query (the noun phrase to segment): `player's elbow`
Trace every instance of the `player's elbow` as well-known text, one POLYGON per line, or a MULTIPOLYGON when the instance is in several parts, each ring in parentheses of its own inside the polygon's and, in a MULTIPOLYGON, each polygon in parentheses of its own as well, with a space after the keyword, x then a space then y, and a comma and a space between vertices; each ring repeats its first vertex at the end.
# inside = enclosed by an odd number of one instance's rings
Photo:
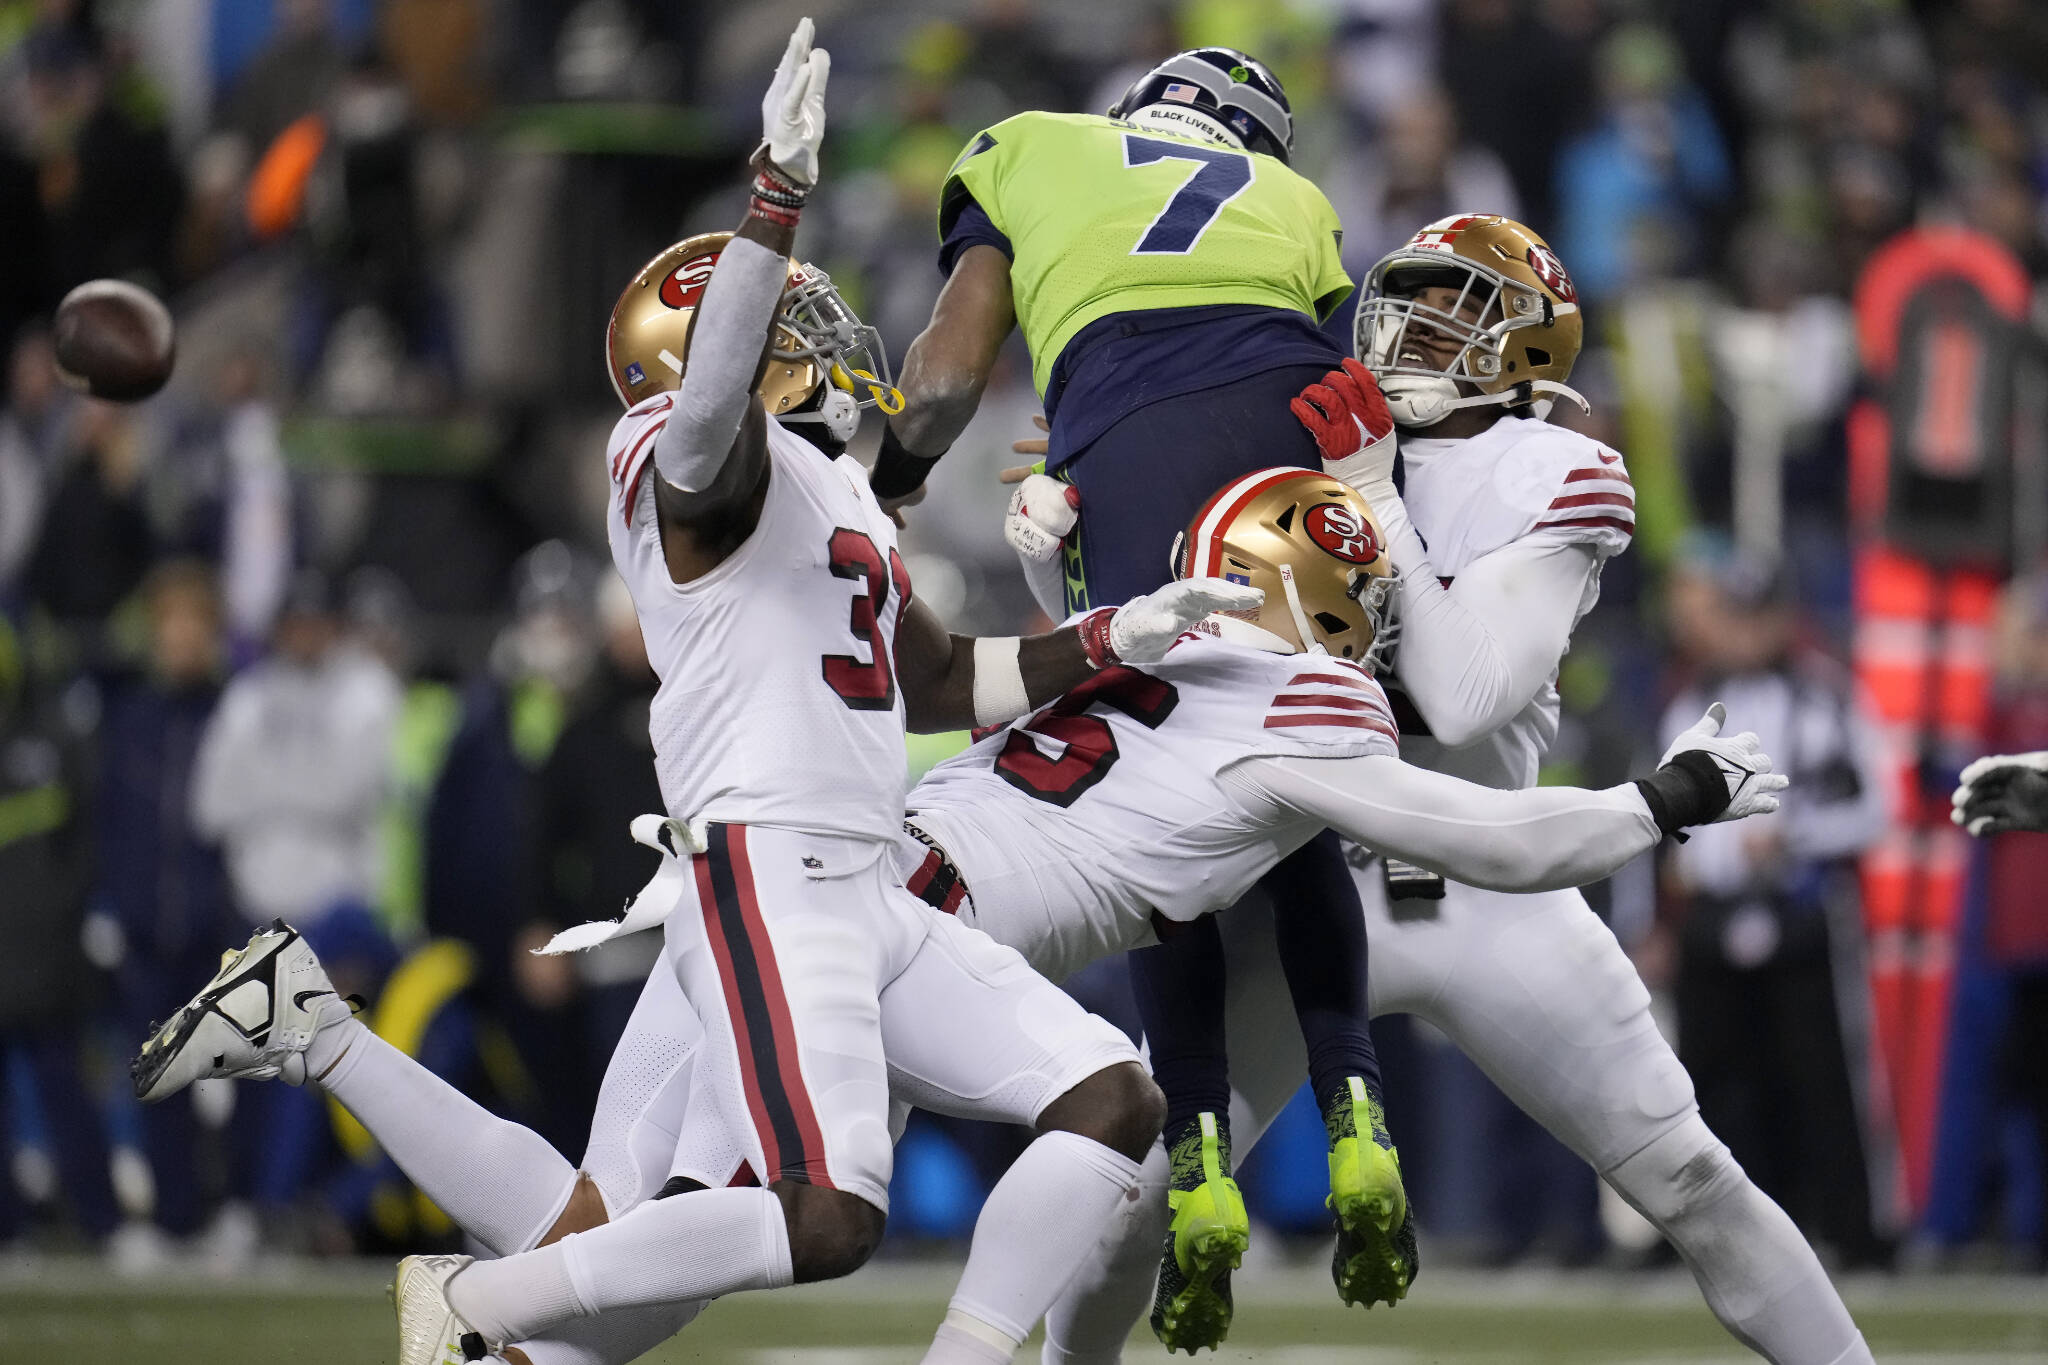
POLYGON ((1485 738, 1499 724, 1489 715, 1447 708, 1440 714, 1431 714, 1427 708, 1421 708, 1432 738, 1447 749, 1460 749, 1468 747, 1485 738))
POLYGON ((906 674, 901 679, 906 731, 912 734, 937 734, 970 728, 974 723, 970 693, 967 686, 956 682, 948 675, 928 676, 906 674))
POLYGON ((921 367, 916 376, 906 376, 904 386, 905 410, 891 421, 900 440, 913 451, 921 448, 939 432, 961 428, 973 416, 988 376, 957 364, 921 367))

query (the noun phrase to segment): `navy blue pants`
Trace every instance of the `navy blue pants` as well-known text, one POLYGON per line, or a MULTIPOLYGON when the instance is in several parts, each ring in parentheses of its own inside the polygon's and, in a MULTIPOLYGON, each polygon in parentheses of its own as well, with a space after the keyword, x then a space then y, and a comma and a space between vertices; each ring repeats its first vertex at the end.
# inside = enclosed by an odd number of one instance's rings
MULTIPOLYGON (((1275 465, 1321 469, 1316 443, 1290 412, 1289 402, 1331 367, 1291 364, 1141 408, 1119 420, 1057 470, 1080 490, 1081 508, 1067 563, 1069 610, 1121 603, 1169 582, 1173 541, 1215 491, 1235 478, 1275 465)), ((1377 1093, 1380 1079, 1367 1021, 1366 948, 1362 908, 1336 836, 1326 832, 1278 865, 1263 882, 1276 910, 1280 955, 1303 1033, 1319 1109, 1341 1088, 1345 1075, 1362 1075, 1377 1093)), ((1223 1005, 1227 969, 1214 917, 1204 917, 1158 947, 1130 954, 1133 991, 1151 1048, 1153 1071, 1169 1101, 1168 1138, 1205 1109, 1227 1117, 1228 1084, 1223 1005)))
POLYGON ((110 1234, 119 1222, 103 1122, 83 1079, 76 1026, 59 1023, 0 1031, 0 1154, 9 1160, 0 1170, 0 1244, 11 1240, 19 1233, 23 1213, 10 1169, 15 1137, 22 1126, 32 1128, 58 1171, 60 1193, 67 1199, 81 1229, 97 1240, 110 1234), (34 1116, 30 1123, 22 1124, 25 1109, 34 1116))
POLYGON ((1172 577, 1169 556, 1174 539, 1217 488, 1240 476, 1272 466, 1322 467, 1314 440, 1289 411, 1288 403, 1305 387, 1320 380, 1329 366, 1289 365, 1220 385, 1213 389, 1148 405, 1125 416, 1055 471, 1080 489, 1081 507, 1068 558, 1069 610, 1118 604, 1164 585, 1172 577))

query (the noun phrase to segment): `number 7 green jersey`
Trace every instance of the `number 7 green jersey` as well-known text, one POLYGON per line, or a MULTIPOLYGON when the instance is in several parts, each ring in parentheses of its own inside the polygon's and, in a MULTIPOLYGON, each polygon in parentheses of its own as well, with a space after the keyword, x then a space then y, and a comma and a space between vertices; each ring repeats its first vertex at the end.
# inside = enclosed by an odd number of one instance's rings
POLYGON ((940 230, 943 239, 970 200, 979 205, 1012 247, 1011 284, 1017 317, 1034 360, 1034 383, 1042 397, 1060 352, 1082 328, 1108 315, 1133 310, 1229 304, 1272 306, 1324 319, 1352 288, 1340 260, 1341 227, 1336 213, 1318 187, 1275 158, 1133 127, 1104 116, 1026 112, 977 134, 948 173, 941 201, 940 230))

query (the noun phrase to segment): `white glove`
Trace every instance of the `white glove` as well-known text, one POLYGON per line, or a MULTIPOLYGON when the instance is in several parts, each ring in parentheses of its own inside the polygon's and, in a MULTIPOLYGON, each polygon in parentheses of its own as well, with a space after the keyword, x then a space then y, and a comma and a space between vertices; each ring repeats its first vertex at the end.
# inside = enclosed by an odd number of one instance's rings
POLYGON ((1162 660, 1175 641, 1193 625, 1214 612, 1252 612, 1264 603, 1264 591, 1218 578, 1194 578, 1172 582, 1154 592, 1131 600, 1115 611, 1109 622, 1108 640, 1117 660, 1127 663, 1150 663, 1162 660))
POLYGON ((2048 751, 2021 754, 1985 756, 1964 767, 1952 799, 1952 820, 1976 837, 2013 830, 2048 830, 2048 751))
POLYGON ((1677 736, 1660 763, 1660 768, 1672 764, 1680 755, 1696 752, 1705 753, 1727 786, 1728 804, 1711 822, 1719 823, 1778 811, 1780 804, 1777 794, 1789 786, 1790 778, 1772 771, 1773 764, 1753 731, 1725 737, 1719 733, 1726 719, 1725 706, 1715 701, 1700 720, 1677 736))
POLYGON ((1012 489, 1004 524, 1004 539, 1020 556, 1037 563, 1050 562, 1060 551, 1062 540, 1074 527, 1078 517, 1079 493, 1073 486, 1044 474, 1031 473, 1012 489))
POLYGON ((811 48, 815 26, 809 17, 801 19, 793 32, 762 103, 763 147, 771 163, 786 175, 806 186, 816 185, 819 173, 818 152, 825 130, 824 101, 830 63, 828 52, 811 48))

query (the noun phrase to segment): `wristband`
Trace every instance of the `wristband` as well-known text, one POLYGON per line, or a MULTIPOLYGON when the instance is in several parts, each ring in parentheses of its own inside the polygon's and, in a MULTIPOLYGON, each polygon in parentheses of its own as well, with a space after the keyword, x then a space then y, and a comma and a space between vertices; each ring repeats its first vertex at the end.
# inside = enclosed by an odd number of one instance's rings
POLYGON ((1089 614, 1074 624, 1084 649, 1084 656, 1091 669, 1099 670, 1121 662, 1112 640, 1112 624, 1117 608, 1103 607, 1089 614))
POLYGON ((1684 841, 1683 828, 1712 822, 1727 809, 1732 799, 1725 775, 1709 753, 1694 748, 1679 753, 1650 776, 1635 782, 1661 832, 1684 841))
POLYGON ((922 486, 930 470, 941 456, 924 457, 913 454, 904 447, 891 426, 885 424, 876 461, 870 475, 871 490, 877 498, 893 499, 908 496, 922 486))
POLYGON ((757 157, 757 171, 753 184, 748 213, 787 228, 794 229, 810 193, 809 188, 790 179, 764 157, 757 157))
POLYGON ((1030 705, 1019 661, 1021 639, 1012 637, 980 637, 975 640, 972 697, 974 719, 977 728, 1003 725, 1027 713, 1030 705))

